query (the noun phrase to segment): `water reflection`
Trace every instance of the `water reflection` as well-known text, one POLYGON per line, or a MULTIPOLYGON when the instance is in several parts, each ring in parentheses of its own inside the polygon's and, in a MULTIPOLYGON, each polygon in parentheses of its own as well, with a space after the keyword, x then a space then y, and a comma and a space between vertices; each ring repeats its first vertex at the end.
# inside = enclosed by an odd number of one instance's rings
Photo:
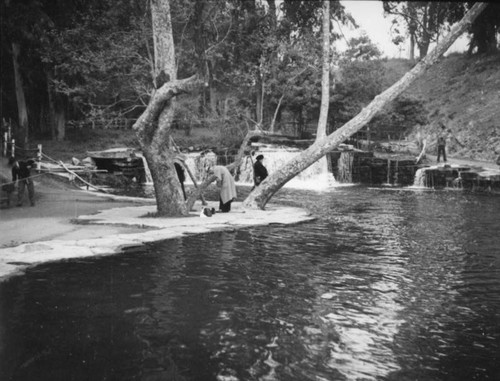
POLYGON ((500 236, 500 205, 498 198, 474 196, 455 192, 417 192, 350 187, 334 189, 326 193, 283 191, 278 195, 280 202, 293 204, 298 200, 320 218, 316 221, 289 227, 276 226, 217 233, 161 242, 123 255, 42 265, 0 286, 0 379, 27 380, 335 380, 490 380, 500 379, 500 236))

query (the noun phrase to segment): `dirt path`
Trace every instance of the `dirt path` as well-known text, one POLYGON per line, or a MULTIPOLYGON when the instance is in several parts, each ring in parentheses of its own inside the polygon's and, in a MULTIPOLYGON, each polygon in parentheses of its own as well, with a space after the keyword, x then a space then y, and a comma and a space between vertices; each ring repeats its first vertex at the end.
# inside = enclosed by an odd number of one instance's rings
MULTIPOLYGON (((53 175, 42 175, 34 178, 35 188, 35 206, 31 207, 26 194, 23 207, 16 207, 17 192, 11 195, 11 205, 9 209, 4 206, 0 210, 0 247, 12 247, 23 243, 43 241, 58 239, 67 240, 103 237, 123 233, 136 232, 138 228, 128 227, 102 226, 75 224, 71 221, 81 215, 93 214, 106 209, 136 205, 146 205, 151 204, 152 200, 141 202, 122 201, 116 197, 104 197, 77 190, 51 177, 53 175)), ((2 159, 0 173, 10 179, 10 168, 5 164, 6 160, 2 159)))

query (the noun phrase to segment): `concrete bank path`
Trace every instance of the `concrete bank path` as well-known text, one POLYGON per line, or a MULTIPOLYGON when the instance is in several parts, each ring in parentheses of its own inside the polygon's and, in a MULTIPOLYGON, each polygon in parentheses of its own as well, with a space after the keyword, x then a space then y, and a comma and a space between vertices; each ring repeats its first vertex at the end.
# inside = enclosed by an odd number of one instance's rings
MULTIPOLYGON (((234 202, 230 213, 217 213, 211 217, 200 217, 201 201, 196 203, 190 216, 178 218, 159 218, 149 217, 157 210, 154 200, 123 197, 73 190, 66 187, 60 188, 44 181, 35 181, 36 205, 31 208, 27 199, 22 207, 15 207, 16 194, 12 195, 14 207, 0 209, 0 282, 21 273, 28 267, 46 262, 72 258, 107 255, 119 253, 123 248, 137 246, 144 243, 180 237, 186 234, 206 233, 214 231, 231 230, 252 226, 274 224, 291 224, 314 219, 309 212, 302 209, 269 204, 265 210, 244 210, 240 202, 234 202)), ((208 202, 208 207, 218 209, 218 202, 208 202)))

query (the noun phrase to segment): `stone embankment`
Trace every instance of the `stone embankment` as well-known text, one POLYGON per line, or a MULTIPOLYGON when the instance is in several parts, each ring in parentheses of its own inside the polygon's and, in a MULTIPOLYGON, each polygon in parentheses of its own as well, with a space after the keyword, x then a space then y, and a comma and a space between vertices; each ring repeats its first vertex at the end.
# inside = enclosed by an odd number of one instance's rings
POLYGON ((418 165, 415 157, 407 154, 376 155, 372 152, 353 149, 347 149, 329 154, 331 168, 337 181, 341 183, 356 183, 370 185, 420 186, 437 189, 451 187, 477 192, 500 193, 500 166, 490 162, 478 162, 450 157, 448 163, 430 164, 436 160, 434 156, 428 156, 418 165))

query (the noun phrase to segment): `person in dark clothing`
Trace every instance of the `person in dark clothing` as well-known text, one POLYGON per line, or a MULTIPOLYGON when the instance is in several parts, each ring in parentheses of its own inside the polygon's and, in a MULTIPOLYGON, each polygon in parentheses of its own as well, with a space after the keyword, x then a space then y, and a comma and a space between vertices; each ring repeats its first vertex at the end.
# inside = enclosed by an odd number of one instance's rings
POLYGON ((441 156, 443 157, 443 161, 446 163, 447 162, 446 151, 446 143, 448 138, 448 134, 446 130, 446 126, 442 123, 441 124, 441 130, 439 134, 438 133, 437 144, 438 149, 437 152, 437 161, 439 164, 441 156))
POLYGON ((35 160, 19 161, 15 157, 11 157, 8 162, 12 169, 12 181, 18 183, 18 199, 17 206, 22 206, 23 199, 26 186, 28 189, 28 193, 31 206, 35 206, 34 197, 34 186, 33 181, 31 178, 31 170, 35 165, 35 160))
POLYGON ((181 164, 176 161, 174 164, 177 174, 180 183, 185 201, 187 199, 184 185, 185 177, 184 169, 181 164))
POLYGON ((256 158, 256 162, 255 162, 253 167, 254 177, 254 182, 255 186, 257 186, 268 176, 268 172, 262 162, 263 162, 264 156, 259 154, 256 158))

